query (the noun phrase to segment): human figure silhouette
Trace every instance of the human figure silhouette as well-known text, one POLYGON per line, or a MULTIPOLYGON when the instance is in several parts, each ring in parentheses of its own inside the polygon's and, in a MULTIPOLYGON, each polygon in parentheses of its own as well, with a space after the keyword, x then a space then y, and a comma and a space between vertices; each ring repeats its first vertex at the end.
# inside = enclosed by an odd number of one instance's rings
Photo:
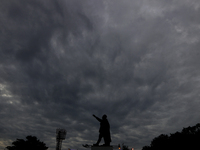
POLYGON ((101 141, 101 140, 103 136, 105 144, 102 145, 106 146, 110 146, 111 139, 110 132, 110 125, 107 119, 107 116, 105 115, 102 116, 102 119, 98 118, 97 116, 93 115, 100 123, 99 136, 98 140, 96 144, 94 144, 94 146, 98 146, 101 141))

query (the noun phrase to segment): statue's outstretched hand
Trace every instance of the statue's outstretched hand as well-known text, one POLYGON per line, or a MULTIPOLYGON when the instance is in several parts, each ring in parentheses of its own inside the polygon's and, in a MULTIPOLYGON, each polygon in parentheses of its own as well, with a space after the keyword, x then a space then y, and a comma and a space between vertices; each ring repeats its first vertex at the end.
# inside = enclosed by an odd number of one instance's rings
POLYGON ((93 114, 93 116, 100 122, 103 120, 99 118, 93 114))

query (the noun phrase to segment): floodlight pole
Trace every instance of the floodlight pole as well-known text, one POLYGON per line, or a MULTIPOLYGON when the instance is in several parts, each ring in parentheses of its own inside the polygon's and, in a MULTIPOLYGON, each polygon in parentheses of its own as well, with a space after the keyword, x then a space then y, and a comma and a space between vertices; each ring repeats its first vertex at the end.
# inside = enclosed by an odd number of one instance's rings
POLYGON ((56 139, 57 143, 56 146, 56 150, 61 150, 62 144, 62 140, 64 140, 66 136, 66 130, 64 129, 56 129, 56 139))

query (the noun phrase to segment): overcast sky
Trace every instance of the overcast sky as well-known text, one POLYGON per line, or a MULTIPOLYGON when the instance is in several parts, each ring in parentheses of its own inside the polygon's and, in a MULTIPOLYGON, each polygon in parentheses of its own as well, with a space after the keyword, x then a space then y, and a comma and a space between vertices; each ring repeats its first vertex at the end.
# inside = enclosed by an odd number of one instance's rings
POLYGON ((111 129, 112 146, 122 143, 137 150, 150 143, 153 138, 161 134, 168 134, 181 131, 183 127, 193 126, 200 122, 200 37, 200 0, 92 0, 0 0, 0 7, 0 137, 0 150, 9 145, 18 138, 23 139, 28 135, 36 136, 48 146, 50 150, 54 150, 56 146, 56 128, 62 128, 67 130, 67 135, 62 147, 63 150, 70 148, 84 150, 82 144, 91 144, 96 143, 98 136, 99 123, 91 114, 101 117, 103 114, 107 114, 111 129))

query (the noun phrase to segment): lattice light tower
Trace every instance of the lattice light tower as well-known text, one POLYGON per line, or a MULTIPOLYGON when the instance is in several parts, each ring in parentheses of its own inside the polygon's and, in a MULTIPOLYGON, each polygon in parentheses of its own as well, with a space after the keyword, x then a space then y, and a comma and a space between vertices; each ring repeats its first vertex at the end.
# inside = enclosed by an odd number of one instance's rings
POLYGON ((56 129, 56 143, 57 141, 56 146, 56 150, 61 150, 62 142, 62 140, 65 140, 66 134, 67 133, 65 129, 56 129))

